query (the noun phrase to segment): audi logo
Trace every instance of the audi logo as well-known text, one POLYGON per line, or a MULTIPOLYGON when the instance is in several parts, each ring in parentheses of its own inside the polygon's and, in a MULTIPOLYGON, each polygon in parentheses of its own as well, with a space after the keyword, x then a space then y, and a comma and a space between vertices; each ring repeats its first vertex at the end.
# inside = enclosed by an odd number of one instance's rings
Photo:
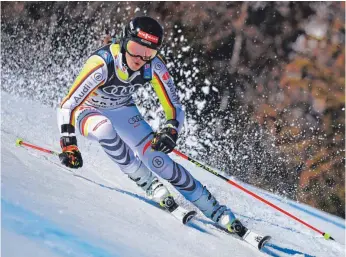
POLYGON ((138 115, 131 117, 128 121, 129 124, 135 124, 135 123, 140 121, 144 119, 143 118, 141 115, 138 115))
POLYGON ((101 89, 106 93, 115 96, 126 96, 131 95, 142 85, 140 84, 137 84, 133 85, 117 85, 119 86, 114 85, 106 86, 101 89))

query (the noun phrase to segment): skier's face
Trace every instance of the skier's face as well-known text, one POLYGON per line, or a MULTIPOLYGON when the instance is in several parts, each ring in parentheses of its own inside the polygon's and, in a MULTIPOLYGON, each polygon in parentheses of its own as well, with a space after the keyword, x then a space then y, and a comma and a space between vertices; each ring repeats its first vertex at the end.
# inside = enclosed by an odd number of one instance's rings
POLYGON ((147 61, 149 61, 155 57, 157 53, 157 51, 141 45, 135 42, 130 40, 125 47, 126 53, 125 55, 128 67, 132 70, 135 71, 139 70, 147 61))

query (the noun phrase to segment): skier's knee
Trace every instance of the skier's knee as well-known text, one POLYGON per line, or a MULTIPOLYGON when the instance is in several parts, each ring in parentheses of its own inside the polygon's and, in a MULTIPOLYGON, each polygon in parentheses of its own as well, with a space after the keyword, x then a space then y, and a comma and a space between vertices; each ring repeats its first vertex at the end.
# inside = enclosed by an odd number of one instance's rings
POLYGON ((80 134, 86 137, 93 137, 97 139, 98 140, 106 138, 110 138, 114 136, 115 132, 113 127, 109 119, 103 116, 99 115, 94 115, 96 116, 91 116, 84 118, 84 119, 80 124, 79 128, 80 134))
POLYGON ((158 151, 154 151, 151 146, 151 141, 153 137, 151 134, 146 140, 141 142, 141 144, 135 147, 135 151, 137 152, 138 156, 145 165, 152 171, 162 178, 167 179, 170 172, 166 172, 172 167, 173 167, 173 162, 171 158, 166 154, 162 152, 158 151))
POLYGON ((169 156, 161 152, 155 151, 154 151, 147 155, 148 156, 144 155, 141 160, 145 163, 148 168, 158 175, 164 179, 168 179, 171 172, 167 172, 171 169, 173 161, 171 160, 169 156))
POLYGON ((167 164, 166 160, 165 160, 164 156, 162 156, 158 154, 159 155, 154 156, 147 161, 149 168, 155 172, 156 173, 160 173, 166 168, 167 164))

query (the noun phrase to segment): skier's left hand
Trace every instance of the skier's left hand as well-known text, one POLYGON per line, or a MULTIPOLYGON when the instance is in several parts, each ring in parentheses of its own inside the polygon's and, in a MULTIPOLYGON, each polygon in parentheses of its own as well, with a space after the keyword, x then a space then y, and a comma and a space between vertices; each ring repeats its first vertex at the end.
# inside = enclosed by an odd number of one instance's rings
POLYGON ((176 142, 178 138, 178 133, 176 129, 172 126, 166 126, 166 127, 161 130, 162 131, 157 132, 151 142, 152 149, 163 152, 167 154, 172 152, 176 145, 176 142))

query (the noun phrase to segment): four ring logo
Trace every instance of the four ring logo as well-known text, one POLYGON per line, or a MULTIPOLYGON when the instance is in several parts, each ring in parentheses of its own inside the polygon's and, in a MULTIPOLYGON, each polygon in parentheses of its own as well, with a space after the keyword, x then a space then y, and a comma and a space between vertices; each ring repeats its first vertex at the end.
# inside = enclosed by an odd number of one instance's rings
POLYGON ((130 85, 130 84, 128 85, 112 85, 104 87, 102 89, 105 93, 110 94, 114 96, 127 96, 132 94, 142 85, 140 84, 130 85))
POLYGON ((143 117, 141 115, 137 115, 135 116, 134 116, 129 119, 128 120, 129 125, 130 124, 134 124, 138 122, 143 120, 143 117))

